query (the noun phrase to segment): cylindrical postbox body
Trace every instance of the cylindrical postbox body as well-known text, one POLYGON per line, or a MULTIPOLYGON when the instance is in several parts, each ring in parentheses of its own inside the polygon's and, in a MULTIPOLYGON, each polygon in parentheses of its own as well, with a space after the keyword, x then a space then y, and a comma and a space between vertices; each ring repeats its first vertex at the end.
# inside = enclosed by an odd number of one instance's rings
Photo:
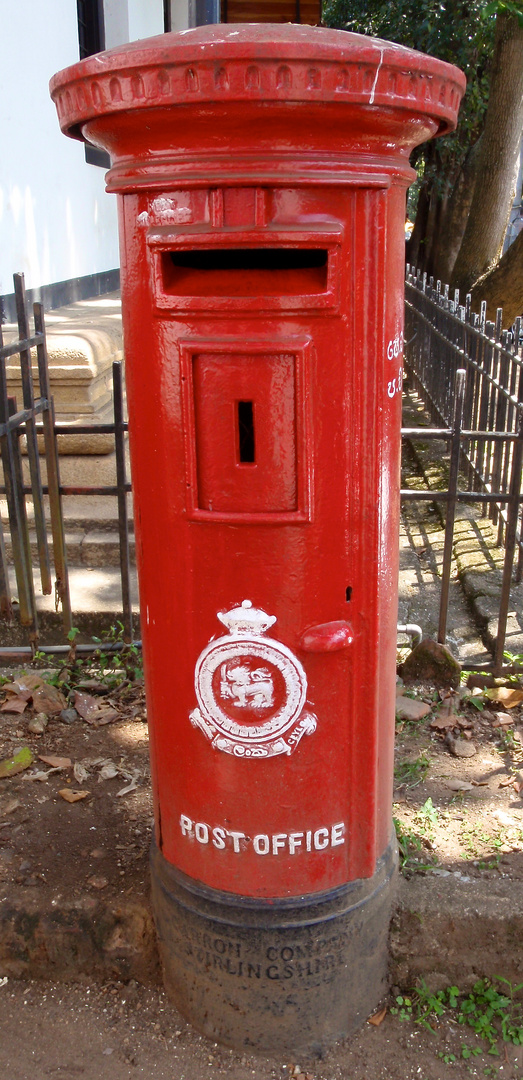
POLYGON ((119 195, 124 333, 137 545, 156 821, 152 867, 154 904, 167 985, 183 1013, 207 1034, 235 1046, 316 1051, 355 1029, 379 1000, 385 984, 387 936, 395 861, 391 816, 395 682, 405 190, 412 177, 407 156, 415 144, 453 127, 465 80, 455 68, 397 46, 347 33, 300 26, 211 26, 145 41, 87 59, 55 77, 51 88, 64 132, 106 148, 113 158, 107 189, 119 195))

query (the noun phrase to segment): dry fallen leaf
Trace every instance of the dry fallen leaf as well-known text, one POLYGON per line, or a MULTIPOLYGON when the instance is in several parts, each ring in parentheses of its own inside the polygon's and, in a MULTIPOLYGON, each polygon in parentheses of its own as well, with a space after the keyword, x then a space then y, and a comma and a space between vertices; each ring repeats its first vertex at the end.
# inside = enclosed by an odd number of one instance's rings
POLYGON ((24 747, 12 757, 0 761, 0 778, 6 778, 25 770, 33 763, 33 756, 29 747, 24 747))
POLYGON ((505 708, 510 709, 515 707, 523 702, 523 690, 507 687, 495 687, 484 692, 484 696, 493 701, 498 701, 502 703, 505 708))
POLYGON ((67 707, 67 702, 63 694, 55 687, 46 683, 34 690, 32 697, 33 703, 33 708, 38 712, 44 712, 47 716, 57 715, 67 707))
POLYGON ((119 775, 119 770, 117 766, 112 762, 108 761, 102 768, 99 773, 98 778, 98 782, 104 781, 115 777, 119 775))
POLYGON ((81 800, 85 799, 91 792, 85 791, 80 791, 69 789, 61 789, 58 793, 63 799, 69 803, 74 803, 81 800))
POLYGON ((94 726, 101 726, 110 722, 119 717, 119 712, 91 695, 76 692, 75 697, 75 707, 80 716, 88 723, 94 726))
POLYGON ((387 1013, 387 1008, 385 1007, 370 1017, 368 1019, 368 1023, 374 1026, 380 1026, 384 1019, 387 1013))
POLYGON ((24 696, 25 694, 25 699, 28 701, 32 694, 31 690, 22 691, 19 684, 15 682, 3 684, 2 689, 6 693, 15 695, 16 696, 24 696))
POLYGON ((74 778, 78 783, 82 783, 86 781, 89 777, 89 773, 85 766, 78 762, 74 764, 73 770, 74 778))
POLYGON ((38 755, 38 759, 49 765, 54 769, 60 769, 69 768, 72 764, 71 758, 62 757, 51 755, 38 755))
POLYGON ((25 781, 37 781, 44 782, 56 771, 53 769, 47 771, 39 771, 27 774, 22 778, 25 781))
POLYGON ((115 720, 120 718, 120 714, 119 711, 108 705, 102 707, 95 722, 95 726, 100 726, 111 723, 115 720))
POLYGON ((137 789, 137 780, 133 779, 130 783, 116 793, 116 797, 120 797, 130 793, 137 789))
POLYGON ((523 774, 521 771, 513 775, 505 777, 499 782, 499 787, 505 787, 512 786, 517 795, 523 791, 523 774))
POLYGON ((22 695, 26 693, 28 698, 32 696, 33 691, 44 684, 43 680, 39 675, 26 673, 18 678, 12 683, 4 685, 3 689, 7 691, 22 695))
POLYGON ((92 695, 76 692, 74 705, 81 718, 91 723, 99 712, 100 705, 98 699, 94 698, 92 695))
POLYGON ((0 711, 4 712, 20 714, 24 712, 28 703, 28 697, 24 697, 20 695, 10 695, 4 703, 0 707, 0 711))

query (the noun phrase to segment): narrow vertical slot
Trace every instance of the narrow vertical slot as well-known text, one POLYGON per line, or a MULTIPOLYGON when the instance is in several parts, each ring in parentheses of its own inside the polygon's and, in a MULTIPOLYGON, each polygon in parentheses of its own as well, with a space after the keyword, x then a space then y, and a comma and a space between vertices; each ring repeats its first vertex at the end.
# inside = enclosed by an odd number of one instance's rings
POLYGON ((254 420, 253 401, 239 401, 237 404, 238 428, 238 437, 239 463, 255 463, 255 441, 254 420))

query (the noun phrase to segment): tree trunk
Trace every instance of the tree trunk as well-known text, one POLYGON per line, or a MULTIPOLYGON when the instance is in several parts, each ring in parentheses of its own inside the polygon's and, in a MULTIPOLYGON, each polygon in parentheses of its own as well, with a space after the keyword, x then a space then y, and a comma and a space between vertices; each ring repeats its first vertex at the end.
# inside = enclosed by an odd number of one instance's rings
POLYGON ((445 213, 440 223, 440 239, 434 272, 434 277, 445 283, 450 282, 465 230, 472 201, 477 173, 477 168, 481 143, 481 137, 470 150, 460 171, 452 190, 445 213))
POLYGON ((418 270, 423 271, 427 270, 427 256, 430 243, 427 238, 434 192, 435 150, 433 142, 429 142, 425 158, 425 170, 424 179, 419 194, 413 232, 406 246, 406 261, 418 270))
POLYGON ((473 306, 476 310, 484 299, 487 303, 487 319, 495 321, 497 307, 503 307, 503 325, 505 329, 510 328, 517 316, 523 314, 523 228, 495 268, 478 280, 472 290, 472 298, 473 306))
POLYGON ((433 183, 431 190, 428 216, 426 229, 424 251, 423 270, 428 272, 429 277, 433 275, 434 261, 434 251, 438 236, 438 226, 440 218, 442 201, 441 197, 441 193, 437 184, 433 183))
POLYGON ((513 198, 523 125, 523 30, 515 16, 500 12, 496 19, 496 35, 488 106, 478 162, 477 180, 464 236, 455 266, 451 284, 466 292, 478 278, 487 272, 499 258, 513 198))
POLYGON ((420 189, 414 227, 410 238, 406 245, 406 261, 412 266, 417 269, 421 269, 422 255, 422 246, 426 232, 427 219, 429 211, 430 195, 430 190, 425 183, 420 189))

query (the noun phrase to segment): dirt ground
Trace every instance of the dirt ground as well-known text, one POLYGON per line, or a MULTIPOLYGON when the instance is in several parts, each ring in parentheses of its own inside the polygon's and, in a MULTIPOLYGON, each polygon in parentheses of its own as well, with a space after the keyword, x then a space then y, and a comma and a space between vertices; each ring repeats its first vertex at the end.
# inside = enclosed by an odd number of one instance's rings
POLYGON ((206 1040, 184 1021, 159 989, 130 984, 52 984, 41 982, 22 983, 10 980, 0 989, 0 1074, 4 1080, 46 1080, 50 1077, 87 1080, 195 1080, 226 1077, 230 1080, 416 1080, 467 1080, 471 1077, 496 1077, 511 1080, 521 1075, 523 1047, 501 1045, 499 1058, 482 1054, 464 1060, 461 1056, 464 1045, 474 1051, 484 1046, 484 1040, 444 1020, 431 1031, 388 1014, 379 1028, 368 1024, 354 1039, 339 1044, 320 1061, 277 1059, 237 1053, 206 1040))
MULTIPOLYGON (((9 759, 25 748, 30 748, 33 761, 29 767, 0 781, 0 881, 12 881, 29 889, 45 887, 50 899, 70 899, 87 894, 131 894, 145 890, 148 871, 148 855, 153 819, 149 776, 148 737, 142 681, 110 690, 104 682, 86 676, 69 695, 74 699, 77 694, 93 700, 90 722, 71 712, 65 720, 60 714, 50 715, 43 734, 32 734, 27 727, 37 714, 30 698, 23 714, 0 710, 0 758, 9 759)), ((35 679, 53 677, 53 673, 33 671, 27 674, 13 673, 20 683, 5 683, 24 687, 35 679)), ((1 710, 15 702, 18 696, 3 689, 1 710)), ((61 693, 68 696, 63 682, 61 693)))
POLYGON ((400 714, 406 693, 415 705, 424 702, 431 710, 420 720, 399 719, 397 723, 394 811, 404 873, 427 872, 439 875, 451 873, 465 875, 470 879, 508 876, 513 880, 523 879, 523 744, 522 691, 509 685, 478 688, 463 687, 441 699, 441 693, 399 688, 397 706, 400 714))
MULTIPOLYGON (((147 891, 148 855, 152 822, 146 714, 141 680, 112 684, 111 678, 92 671, 71 676, 33 670, 10 673, 0 690, 0 760, 0 818, 0 880, 5 890, 12 881, 30 896, 44 893, 49 901, 85 896, 108 897, 143 895, 147 891), (22 750, 18 773, 8 766, 22 750), (41 734, 29 730, 39 719, 41 734)), ((495 1076, 511 1078, 523 1075, 523 1047, 499 1042, 499 1056, 489 1055, 486 1041, 455 1022, 451 1011, 430 1018, 430 1029, 416 1021, 416 1009, 401 1018, 396 997, 405 991, 394 987, 381 1024, 367 1025, 355 1039, 339 1045, 321 1061, 284 1061, 238 1054, 211 1043, 188 1026, 169 1003, 159 986, 113 983, 54 984, 3 978, 0 970, 0 1075, 3 1080, 38 1080, 54 1076, 100 1080, 145 1076, 159 1080, 200 1080, 208 1076, 227 1076, 231 1080, 297 1078, 305 1080, 438 1080, 442 1077, 495 1076)), ((523 879, 523 693, 512 686, 470 687, 448 695, 424 688, 399 688, 398 711, 426 712, 422 717, 399 719, 394 810, 404 874, 460 875, 469 879, 523 879)))

